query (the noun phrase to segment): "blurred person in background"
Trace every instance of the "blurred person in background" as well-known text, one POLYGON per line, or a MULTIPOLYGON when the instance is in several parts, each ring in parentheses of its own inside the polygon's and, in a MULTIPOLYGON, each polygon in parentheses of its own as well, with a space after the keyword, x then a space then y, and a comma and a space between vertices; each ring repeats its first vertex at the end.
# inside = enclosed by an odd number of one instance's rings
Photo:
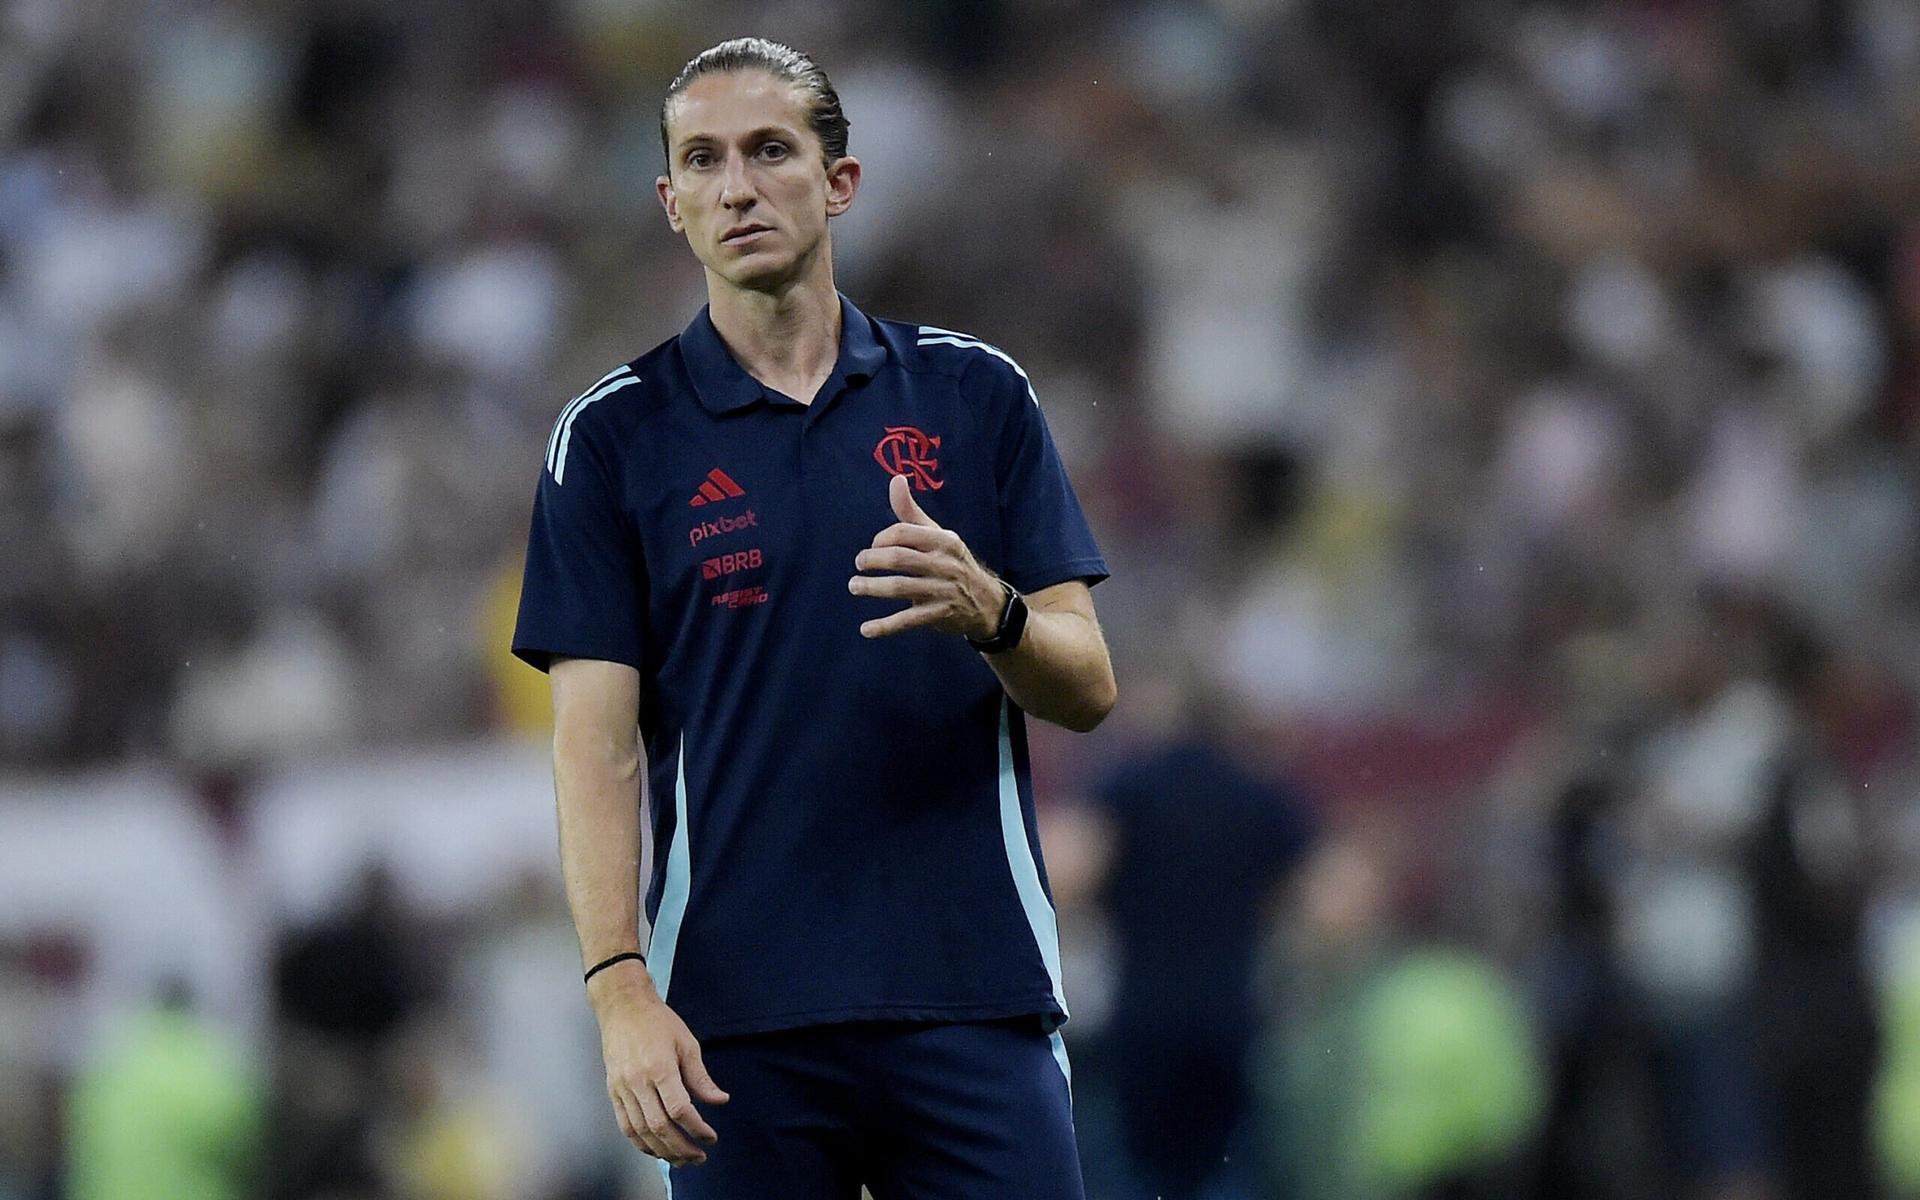
POLYGON ((1804 717, 1778 666, 1787 653, 1762 604, 1721 589, 1659 633, 1662 659, 1648 680, 1647 719, 1630 746, 1627 780, 1633 798, 1620 828, 1622 854, 1611 878, 1611 910, 1628 1003, 1638 1028, 1662 1191, 1681 1197, 1768 1197, 1780 1186, 1783 1150, 1815 1121, 1846 1121, 1840 1113, 1812 1116, 1803 1105, 1817 1091, 1831 1104, 1849 1090, 1861 1090, 1855 1120, 1864 1101, 1864 1080, 1852 1084, 1863 1026, 1843 973, 1824 1000, 1841 1006, 1823 1013, 1807 1008, 1808 997, 1776 993, 1775 969, 1804 980, 1809 958, 1846 953, 1844 893, 1862 865, 1852 819, 1828 807, 1830 791, 1805 787, 1821 766, 1804 717), (1816 1085, 1793 1041, 1802 1036, 1835 1056, 1816 1069, 1831 1081, 1816 1085), (1823 899, 1804 872, 1806 851, 1816 851, 1832 892, 1823 899))
POLYGON ((1895 1200, 1913 1200, 1920 1195, 1920 1094, 1920 923, 1910 924, 1894 949, 1884 1000, 1886 1055, 1875 1084, 1871 1113, 1877 1179, 1884 1182, 1885 1194, 1895 1200))
POLYGON ((1106 866, 1097 896, 1110 922, 1118 957, 1113 1008, 1103 1029, 1101 1058, 1115 1090, 1129 1171, 1138 1196, 1182 1200, 1236 1200, 1256 1195, 1260 1184, 1247 1128, 1249 1055, 1259 1026, 1254 997, 1255 968, 1264 932, 1279 908, 1281 886, 1312 843, 1313 817, 1293 782, 1271 778, 1245 761, 1245 740, 1254 733, 1230 697, 1189 670, 1175 670, 1134 685, 1136 721, 1143 707, 1157 713, 1160 733, 1114 765, 1093 790, 1106 866))
POLYGON ((272 1197, 300 1200, 317 1192, 371 1188, 386 1176, 378 1140, 407 1065, 400 1056, 401 1036, 431 998, 423 980, 426 941, 391 869, 375 863, 362 869, 340 909, 311 925, 291 931, 280 948, 274 974, 280 1025, 275 1067, 269 1182, 272 1197))
POLYGON ((1635 1100, 1644 1080, 1637 1068, 1644 1059, 1640 1025, 1631 1016, 1614 936, 1610 874, 1620 850, 1618 825, 1626 787, 1616 774, 1598 763, 1578 769, 1555 792, 1548 818, 1546 868, 1550 875, 1549 904, 1544 913, 1515 914, 1516 920, 1540 920, 1544 926, 1539 958, 1539 1007, 1548 1058, 1551 1098, 1541 1138, 1534 1194, 1559 1200, 1605 1200, 1642 1194, 1650 1187, 1651 1137, 1635 1100))
POLYGON ((1546 1076, 1535 1029, 1519 991, 1492 963, 1474 952, 1415 937, 1399 915, 1406 906, 1406 843, 1413 831, 1384 822, 1346 831, 1326 843, 1302 869, 1282 1001, 1256 1059, 1262 1145, 1274 1195, 1290 1200, 1485 1200, 1517 1194, 1533 1137, 1546 1113, 1546 1076))
POLYGON ((818 65, 784 45, 738 38, 695 56, 669 86, 659 121, 668 169, 656 185, 669 222, 704 266, 709 303, 680 336, 609 374, 564 409, 550 436, 536 502, 514 651, 552 675, 562 860, 618 1121, 683 1197, 769 1195, 849 1200, 868 1182, 879 1195, 1082 1197, 1072 1121, 1057 929, 1040 868, 1023 714, 1084 732, 1106 717, 1116 689, 1089 588, 1107 575, 1024 371, 1000 350, 947 329, 871 320, 835 290, 828 222, 852 205, 861 178, 837 95, 818 65), (654 807, 650 953, 638 951, 639 790, 643 749, 654 807))
POLYGON ((536 1193, 526 1174, 526 1149, 506 1098, 493 1094, 474 1070, 480 1058, 465 1041, 459 1011, 445 1010, 431 1015, 395 1046, 396 1076, 392 1106, 380 1143, 383 1170, 391 1190, 403 1200, 515 1200, 518 1196, 564 1194, 556 1189, 536 1193))
POLYGON ((1869 1105, 1881 1039, 1864 940, 1866 903, 1876 864, 1870 855, 1863 789, 1849 785, 1842 765, 1855 689, 1851 671, 1804 623, 1764 604, 1748 616, 1767 658, 1764 664, 1789 708, 1793 727, 1762 780, 1762 809, 1748 851, 1748 871, 1755 903, 1755 952, 1751 982, 1761 1074, 1782 1200, 1818 1200, 1829 1195, 1872 1198, 1879 1194, 1869 1140, 1869 1105))
POLYGON ((252 1064, 221 1034, 196 1015, 184 984, 168 984, 148 1009, 133 1016, 103 1041, 97 1056, 77 1080, 70 1098, 67 1195, 73 1200, 243 1200, 260 1194, 264 1116, 263 1090, 252 1064))
POLYGON ((462 1000, 452 1011, 472 1024, 472 1047, 441 1041, 441 1046, 476 1059, 503 1114, 502 1128, 516 1150, 512 1170, 514 1192, 549 1199, 607 1197, 635 1156, 615 1126, 606 1120, 606 1096, 590 1084, 601 1066, 598 1030, 588 1007, 580 1003, 574 968, 580 953, 568 921, 563 892, 546 875, 530 872, 504 883, 470 930, 449 992, 462 1000))

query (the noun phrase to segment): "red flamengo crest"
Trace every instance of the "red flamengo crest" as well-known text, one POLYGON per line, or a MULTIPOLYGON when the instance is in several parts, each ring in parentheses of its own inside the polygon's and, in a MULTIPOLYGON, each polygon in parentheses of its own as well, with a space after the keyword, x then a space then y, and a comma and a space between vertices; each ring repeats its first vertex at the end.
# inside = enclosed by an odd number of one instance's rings
POLYGON ((915 426, 886 427, 886 434, 875 447, 874 458, 890 475, 906 475, 916 490, 939 490, 945 482, 934 477, 938 467, 938 459, 932 456, 942 442, 940 436, 929 436, 915 426))

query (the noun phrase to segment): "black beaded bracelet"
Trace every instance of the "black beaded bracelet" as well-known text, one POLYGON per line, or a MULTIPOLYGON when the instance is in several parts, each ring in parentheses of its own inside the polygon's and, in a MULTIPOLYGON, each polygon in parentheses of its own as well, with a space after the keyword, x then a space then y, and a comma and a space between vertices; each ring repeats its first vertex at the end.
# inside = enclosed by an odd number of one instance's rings
POLYGON ((585 972, 583 978, 583 983, 591 980, 595 974, 622 961, 635 960, 645 964, 645 957, 640 952, 623 952, 612 956, 594 965, 585 972))

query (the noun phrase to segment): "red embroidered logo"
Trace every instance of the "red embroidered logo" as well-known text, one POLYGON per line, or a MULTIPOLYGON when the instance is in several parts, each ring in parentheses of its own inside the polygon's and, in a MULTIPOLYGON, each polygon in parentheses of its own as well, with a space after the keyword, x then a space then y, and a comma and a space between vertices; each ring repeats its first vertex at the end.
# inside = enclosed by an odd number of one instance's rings
POLYGON ((696 507, 726 499, 744 496, 744 489, 722 470, 716 468, 709 472, 707 478, 700 484, 697 492, 688 502, 690 506, 696 507))
POLYGON ((909 426, 886 427, 886 434, 875 447, 873 454, 876 461, 891 475, 906 475, 916 490, 939 490, 945 482, 934 477, 939 464, 932 454, 941 444, 940 436, 930 436, 917 428, 909 426))

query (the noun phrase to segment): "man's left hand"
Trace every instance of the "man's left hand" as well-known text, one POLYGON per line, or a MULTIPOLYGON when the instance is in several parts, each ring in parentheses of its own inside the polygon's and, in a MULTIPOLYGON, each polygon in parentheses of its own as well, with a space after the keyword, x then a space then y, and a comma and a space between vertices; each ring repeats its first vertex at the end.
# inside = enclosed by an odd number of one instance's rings
POLYGON ((898 521, 880 532, 869 548, 855 556, 857 570, 892 572, 876 576, 856 575, 849 580, 849 590, 856 595, 906 600, 911 606, 885 617, 863 622, 859 629, 863 637, 876 638, 924 627, 985 640, 996 632, 1007 595, 997 579, 976 561, 958 534, 939 525, 915 503, 907 477, 895 475, 889 483, 889 501, 898 521))

